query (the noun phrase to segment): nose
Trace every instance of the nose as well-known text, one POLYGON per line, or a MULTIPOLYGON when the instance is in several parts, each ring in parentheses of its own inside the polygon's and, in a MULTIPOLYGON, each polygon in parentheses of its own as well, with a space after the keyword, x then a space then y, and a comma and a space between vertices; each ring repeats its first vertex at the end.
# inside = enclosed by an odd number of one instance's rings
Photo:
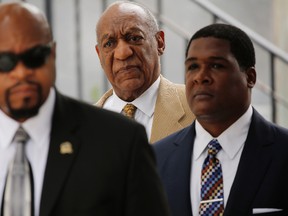
POLYGON ((33 74, 33 69, 28 68, 20 61, 19 61, 13 70, 9 73, 12 78, 19 80, 25 80, 25 79, 33 74))
POLYGON ((114 51, 114 58, 120 60, 125 60, 131 56, 133 55, 133 51, 130 46, 131 45, 127 44, 124 40, 119 40, 119 41, 114 51))
POLYGON ((199 84, 210 84, 212 81, 212 79, 209 71, 208 68, 204 67, 202 68, 196 73, 194 77, 193 82, 199 84))

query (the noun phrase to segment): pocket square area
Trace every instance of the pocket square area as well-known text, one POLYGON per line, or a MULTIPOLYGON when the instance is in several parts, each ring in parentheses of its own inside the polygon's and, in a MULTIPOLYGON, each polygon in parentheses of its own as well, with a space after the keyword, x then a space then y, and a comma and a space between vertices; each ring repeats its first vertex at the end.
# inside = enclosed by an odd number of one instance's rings
POLYGON ((267 213, 278 212, 283 211, 283 209, 271 208, 254 208, 253 210, 253 214, 260 214, 267 213))

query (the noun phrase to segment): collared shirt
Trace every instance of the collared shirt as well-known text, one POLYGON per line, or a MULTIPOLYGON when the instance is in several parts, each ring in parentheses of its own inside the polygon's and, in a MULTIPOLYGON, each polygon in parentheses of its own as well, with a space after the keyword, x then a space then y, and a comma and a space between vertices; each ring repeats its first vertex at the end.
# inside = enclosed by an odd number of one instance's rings
MULTIPOLYGON (((42 187, 48 152, 50 139, 51 123, 55 100, 55 90, 51 88, 49 95, 47 99, 40 109, 38 115, 30 118, 21 124, 25 131, 29 134, 30 138, 26 144, 26 154, 32 168, 34 185, 34 200, 35 216, 39 216, 39 211, 42 187)), ((16 132, 20 125, 20 123, 9 117, 0 109, 0 178, 0 210, 1 206, 8 168, 9 163, 13 160, 16 148, 16 143, 12 142, 14 136, 16 132)))
MULTIPOLYGON (((152 122, 153 124, 154 111, 157 98, 157 95, 160 83, 160 75, 157 80, 140 96, 133 101, 128 103, 131 103, 137 107, 137 109, 135 115, 135 120, 145 126, 148 138, 149 140, 151 136, 152 122)), ((127 103, 128 102, 124 101, 117 96, 114 91, 113 92, 112 96, 108 98, 105 102, 103 106, 103 108, 119 113, 121 113, 121 112, 123 108, 127 103)))
POLYGON ((200 124, 196 119, 196 126, 195 124, 196 135, 194 143, 192 159, 191 174, 191 188, 190 194, 191 198, 193 215, 195 216, 199 215, 199 208, 201 197, 201 172, 203 163, 208 154, 207 150, 207 146, 209 142, 213 139, 217 139, 221 146, 222 146, 222 150, 219 151, 216 157, 218 158, 221 164, 222 168, 223 176, 224 198, 224 207, 225 207, 229 196, 231 187, 235 177, 238 166, 245 142, 247 137, 253 111, 252 107, 250 105, 246 112, 234 123, 228 128, 218 137, 212 137, 200 124))

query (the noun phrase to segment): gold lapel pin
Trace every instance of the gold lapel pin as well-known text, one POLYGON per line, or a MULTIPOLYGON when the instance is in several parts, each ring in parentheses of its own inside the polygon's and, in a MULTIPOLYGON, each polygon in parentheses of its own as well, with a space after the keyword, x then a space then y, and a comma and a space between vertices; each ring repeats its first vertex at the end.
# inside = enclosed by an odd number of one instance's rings
POLYGON ((65 142, 64 142, 60 144, 60 153, 63 154, 72 154, 73 152, 73 148, 71 143, 67 141, 65 142))

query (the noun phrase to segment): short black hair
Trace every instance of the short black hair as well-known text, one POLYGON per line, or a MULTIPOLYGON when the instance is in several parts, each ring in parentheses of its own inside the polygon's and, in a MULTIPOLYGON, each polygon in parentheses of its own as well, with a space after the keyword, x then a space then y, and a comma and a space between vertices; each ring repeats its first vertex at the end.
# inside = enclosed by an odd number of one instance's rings
POLYGON ((228 24, 224 24, 216 23, 217 24, 212 24, 198 30, 191 38, 186 49, 186 56, 187 58, 189 48, 193 40, 205 37, 212 37, 226 40, 230 42, 230 49, 232 54, 233 54, 242 70, 245 70, 251 67, 254 67, 256 62, 255 57, 255 52, 253 44, 250 38, 245 32, 238 28, 234 26, 228 24))

